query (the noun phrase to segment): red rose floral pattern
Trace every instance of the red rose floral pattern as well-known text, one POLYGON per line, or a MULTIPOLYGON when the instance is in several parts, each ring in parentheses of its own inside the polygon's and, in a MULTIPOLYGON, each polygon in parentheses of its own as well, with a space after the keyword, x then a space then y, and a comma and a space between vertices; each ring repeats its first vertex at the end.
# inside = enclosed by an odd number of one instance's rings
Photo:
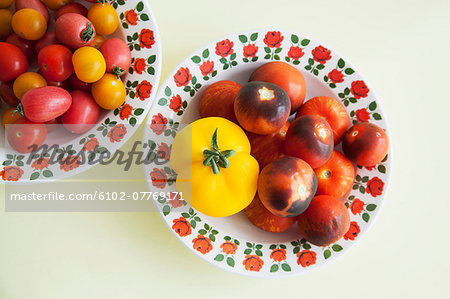
POLYGON ((249 271, 259 272, 262 268, 264 264, 264 261, 257 255, 246 255, 244 260, 242 264, 243 264, 246 270, 249 271))
POLYGON ((384 185, 384 183, 380 178, 376 177, 375 177, 371 179, 367 182, 367 184, 366 191, 374 197, 376 197, 382 194, 384 185))
POLYGON ((213 248, 211 241, 208 237, 202 235, 198 235, 197 238, 196 238, 192 240, 193 246, 193 248, 203 254, 205 254, 211 251, 213 248))
POLYGON ((78 168, 81 162, 81 158, 80 156, 76 156, 70 155, 66 157, 61 159, 60 164, 60 169, 61 169, 67 172, 72 170, 78 168))
POLYGON ((46 168, 48 168, 50 159, 45 157, 40 157, 32 162, 31 167, 37 170, 42 170, 46 168))
POLYGON ((185 67, 186 68, 181 67, 176 73, 173 77, 177 87, 185 86, 189 84, 189 83, 192 78, 192 74, 190 74, 189 68, 185 67))
POLYGON ((170 100, 169 108, 176 112, 181 111, 183 102, 180 95, 174 95, 170 100))
POLYGON ((355 111, 355 115, 358 122, 368 122, 370 118, 370 113, 366 110, 368 109, 363 108, 355 111))
POLYGON ((14 166, 5 166, 1 172, 0 171, 0 175, 4 181, 17 181, 21 178, 24 173, 24 172, 20 167, 14 166))
POLYGON ((351 212, 355 215, 359 214, 363 211, 364 207, 364 202, 357 198, 355 198, 352 202, 350 206, 350 208, 351 212))
POLYGON ((286 260, 286 250, 281 248, 277 248, 279 249, 275 249, 271 252, 270 257, 272 259, 276 262, 281 262, 285 260, 286 260))
POLYGON ((136 58, 134 61, 134 63, 133 68, 134 66, 134 71, 138 74, 142 74, 145 70, 147 65, 146 64, 146 60, 143 58, 136 58))
POLYGON ((303 250, 297 254, 297 264, 302 266, 303 267, 307 267, 312 265, 316 263, 317 256, 315 252, 310 250, 303 250))
POLYGON ((350 90, 353 95, 356 99, 364 98, 367 97, 369 90, 365 83, 362 80, 352 81, 350 90))
POLYGON ((281 34, 280 31, 270 31, 269 33, 268 31, 264 38, 264 42, 268 47, 273 48, 277 48, 281 46, 281 42, 282 42, 284 38, 281 34))
POLYGON ((154 34, 152 30, 146 29, 142 29, 139 35, 139 44, 141 48, 146 48, 150 49, 155 43, 154 34))
POLYGON ((149 99, 152 90, 152 86, 151 83, 146 80, 144 80, 138 84, 136 88, 136 95, 141 101, 145 101, 148 97, 149 99))
POLYGON ((89 139, 88 139, 84 142, 83 147, 83 151, 88 152, 95 150, 95 149, 99 144, 99 143, 96 137, 94 137, 89 139))
POLYGON ((332 58, 330 50, 322 46, 318 46, 312 50, 313 59, 317 62, 321 64, 325 64, 326 62, 332 58))
POLYGON ((119 114, 120 119, 123 120, 127 119, 131 116, 133 109, 133 107, 128 104, 124 104, 124 105, 120 107, 119 114))
POLYGON ((191 233, 191 226, 189 222, 183 217, 179 217, 181 218, 175 219, 174 218, 172 228, 180 237, 184 237, 190 235, 191 233))
POLYGON ((360 228, 356 221, 351 221, 349 229, 347 232, 343 237, 346 240, 355 240, 355 238, 359 235, 360 231, 360 228))
POLYGON ((200 70, 203 76, 207 76, 213 72, 214 70, 214 62, 209 60, 205 60, 200 67, 200 70))
POLYGON ((165 188, 168 181, 168 179, 167 175, 164 170, 164 169, 157 168, 153 168, 153 170, 150 174, 152 185, 157 188, 163 189, 165 188))
POLYGON ((291 47, 288 52, 288 57, 294 60, 299 60, 302 56, 303 58, 304 53, 302 49, 303 48, 301 48, 297 46, 291 46, 291 47))
POLYGON ((216 44, 215 53, 219 56, 223 57, 224 58, 230 55, 234 52, 233 47, 234 43, 228 39, 224 39, 226 40, 221 41, 216 44))
POLYGON ((257 46, 254 44, 249 44, 243 47, 243 53, 244 57, 249 58, 255 57, 255 56, 258 51, 258 46, 257 46))
POLYGON ((168 121, 166 117, 164 117, 161 113, 157 113, 159 114, 153 116, 152 118, 150 127, 155 134, 160 135, 164 132, 167 126, 168 121))
POLYGON ((127 24, 132 25, 137 25, 138 17, 137 13, 132 9, 127 11, 124 14, 125 19, 127 24))
POLYGON ((328 77, 334 84, 343 82, 344 80, 344 76, 341 71, 337 70, 338 69, 334 69, 328 73, 328 77))
POLYGON ((158 146, 157 153, 158 159, 166 161, 168 161, 170 157, 171 150, 168 144, 164 142, 163 142, 158 146))
POLYGON ((118 124, 111 128, 112 129, 108 132, 107 137, 109 137, 109 141, 113 143, 115 142, 119 142, 123 139, 127 132, 126 126, 122 124, 118 124))

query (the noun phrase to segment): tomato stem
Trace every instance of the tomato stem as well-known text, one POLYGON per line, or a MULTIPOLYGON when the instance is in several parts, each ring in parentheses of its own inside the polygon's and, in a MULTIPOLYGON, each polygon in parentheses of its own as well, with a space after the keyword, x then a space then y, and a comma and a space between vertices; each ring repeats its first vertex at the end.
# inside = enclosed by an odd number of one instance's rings
POLYGON ((231 165, 227 158, 231 157, 235 154, 235 150, 228 150, 220 151, 217 140, 217 134, 218 130, 217 127, 212 137, 211 145, 211 149, 205 149, 203 152, 205 159, 203 162, 204 165, 208 167, 212 167, 214 175, 220 173, 220 168, 227 168, 231 165))
POLYGON ((117 76, 120 81, 120 79, 121 75, 126 71, 121 68, 116 66, 116 68, 115 66, 112 70, 112 73, 117 76))
POLYGON ((81 38, 84 42, 88 42, 90 40, 94 37, 95 37, 95 31, 92 23, 90 22, 88 22, 86 29, 84 29, 81 33, 81 38))
POLYGON ((16 113, 17 113, 21 116, 23 117, 24 115, 23 107, 21 103, 19 103, 15 110, 12 111, 11 116, 12 116, 16 113))

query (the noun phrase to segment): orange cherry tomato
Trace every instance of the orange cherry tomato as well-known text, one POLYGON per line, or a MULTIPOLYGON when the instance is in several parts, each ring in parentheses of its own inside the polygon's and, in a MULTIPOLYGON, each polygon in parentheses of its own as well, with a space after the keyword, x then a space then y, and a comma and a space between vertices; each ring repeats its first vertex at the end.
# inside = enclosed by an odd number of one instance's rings
POLYGON ((75 0, 42 0, 43 3, 49 8, 55 11, 57 10, 61 7, 73 2, 75 0))
POLYGON ((97 33, 103 35, 107 35, 111 34, 118 28, 119 22, 118 16, 116 11, 113 6, 107 3, 101 4, 103 3, 96 3, 92 5, 88 11, 88 19, 92 22, 97 33))
POLYGON ((7 8, 12 4, 14 0, 0 0, 0 7, 1 9, 6 8, 7 8))
POLYGON ((30 40, 37 40, 41 38, 45 33, 47 29, 47 23, 43 15, 39 11, 32 9, 26 8, 18 11, 13 15, 11 23, 13 29, 16 34, 25 39, 30 40))
POLYGON ((126 90, 123 82, 119 79, 114 74, 106 73, 101 79, 93 84, 91 89, 93 98, 99 106, 104 109, 110 110, 115 109, 119 107, 124 103, 126 96, 126 90))
POLYGON ((16 97, 20 99, 22 99, 23 95, 28 91, 32 89, 40 87, 47 86, 47 83, 43 76, 37 73, 33 72, 27 72, 18 76, 14 82, 13 86, 13 90, 16 97))
POLYGON ((13 111, 17 110, 16 109, 15 107, 11 107, 4 111, 1 118, 1 122, 4 129, 5 128, 7 124, 13 124, 14 122, 23 117, 18 113, 13 111))
POLYGON ((13 32, 11 24, 12 16, 13 16, 12 12, 7 9, 0 9, 0 40, 4 40, 5 39, 13 32))
POLYGON ((99 49, 101 45, 105 42, 106 39, 101 35, 99 34, 97 34, 94 38, 93 42, 90 45, 88 45, 97 49, 99 49))
POLYGON ((106 69, 106 63, 104 58, 100 51, 91 46, 85 46, 80 48, 75 51, 72 57, 72 61, 74 69, 76 75, 80 80, 84 82, 91 83, 95 82, 102 78, 105 73, 106 69))

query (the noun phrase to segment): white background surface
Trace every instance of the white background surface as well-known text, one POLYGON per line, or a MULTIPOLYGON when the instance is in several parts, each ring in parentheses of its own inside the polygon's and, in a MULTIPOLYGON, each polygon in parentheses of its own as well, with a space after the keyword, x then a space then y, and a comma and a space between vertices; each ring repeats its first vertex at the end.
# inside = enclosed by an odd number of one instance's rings
MULTIPOLYGON (((185 57, 200 46, 230 33, 260 28, 283 29, 304 34, 338 51, 366 77, 381 101, 390 126, 394 156, 391 181, 384 205, 372 228, 358 244, 335 262, 310 274, 279 280, 260 280, 238 276, 220 270, 202 261, 179 243, 156 213, 5 213, 2 200, 0 216, 0 299, 107 298, 239 298, 243 297, 274 298, 278 297, 331 298, 450 298, 449 274, 450 220, 450 195, 448 190, 450 178, 450 99, 448 89, 450 82, 450 1, 253 1, 213 1, 155 0, 150 2, 160 28, 163 50, 162 80, 185 57)), ((137 181, 124 183, 124 191, 146 190, 141 167, 135 167, 123 176, 137 181)), ((77 178, 110 177, 112 167, 91 169, 77 178)), ((141 140, 141 129, 127 142, 126 149, 135 140, 141 140)))

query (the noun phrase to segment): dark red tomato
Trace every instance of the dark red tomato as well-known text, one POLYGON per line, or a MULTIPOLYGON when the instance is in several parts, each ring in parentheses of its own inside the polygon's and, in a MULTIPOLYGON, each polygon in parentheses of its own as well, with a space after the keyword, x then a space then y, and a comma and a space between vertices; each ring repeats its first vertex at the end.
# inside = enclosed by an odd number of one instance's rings
POLYGON ((282 232, 290 228, 296 221, 296 217, 282 217, 272 214, 261 202, 257 194, 252 202, 244 210, 245 213, 250 222, 257 227, 265 231, 272 232, 282 232))
POLYGON ((319 116, 311 115, 306 115, 298 118, 293 121, 290 126, 287 133, 285 143, 285 154, 305 160, 312 168, 317 168, 325 164, 331 155, 334 147, 333 138, 333 132, 328 122, 319 116))
POLYGON ((72 97, 72 104, 68 110, 61 116, 61 121, 65 128, 69 131, 73 133, 83 133, 89 130, 97 121, 99 115, 100 109, 91 95, 82 91, 75 90, 70 93, 72 97))
POLYGON ((91 87, 92 83, 89 83, 79 80, 75 73, 71 75, 69 79, 70 84, 73 90, 80 90, 89 93, 91 93, 91 87))
POLYGON ((46 125, 32 122, 23 117, 17 120, 14 124, 7 127, 7 139, 12 148, 19 152, 24 153, 28 153, 33 151, 40 147, 44 142, 46 138, 47 134, 46 125))
POLYGON ((55 30, 56 36, 60 42, 70 48, 74 48, 76 49, 81 47, 90 45, 93 41, 96 35, 94 26, 87 18, 79 14, 75 13, 65 13, 58 18, 55 23, 55 30))
POLYGON ((13 82, 2 82, 0 86, 0 96, 3 101, 10 106, 16 107, 20 102, 20 101, 15 95, 13 89, 13 82))
POLYGON ((126 73, 130 67, 132 58, 130 50, 127 44, 123 40, 116 38, 111 38, 102 43, 99 49, 103 55, 105 59, 106 65, 106 72, 115 74, 120 76, 126 73))
POLYGON ((15 0, 15 10, 16 12, 22 9, 28 8, 33 9, 41 13, 46 21, 47 25, 49 23, 50 17, 47 7, 39 0, 15 0))
POLYGON ((72 52, 67 48, 61 45, 49 45, 44 48, 39 52, 38 57, 38 64, 40 71, 44 77, 48 81, 59 82, 68 79, 73 72, 74 71, 72 61, 72 52))
POLYGON ((253 133, 264 135, 274 133, 280 129, 285 124, 288 119, 291 107, 289 97, 283 89, 274 84, 265 82, 254 81, 246 84, 239 90, 234 102, 234 109, 235 115, 240 125, 246 130, 253 133))
POLYGON ((41 87, 30 90, 22 97, 21 104, 26 118, 37 123, 43 123, 51 120, 63 114, 68 110, 72 103, 72 98, 68 91, 61 88, 52 86, 44 86, 46 87, 41 87))
POLYGON ((313 170, 305 161, 294 157, 283 157, 268 164, 261 172, 258 181, 258 194, 263 205, 272 213, 281 217, 293 217, 298 215, 305 211, 316 192, 317 186, 317 179, 313 170))
POLYGON ((57 82, 52 81, 48 81, 47 84, 49 86, 54 86, 62 88, 68 91, 72 90, 71 85, 68 79, 63 81, 57 82))
POLYGON ((368 167, 373 166, 382 161, 388 152, 389 142, 388 137, 385 131, 377 125, 366 122, 356 124, 350 128, 344 137, 343 144, 343 149, 346 156, 351 160, 359 165, 368 167))
POLYGON ((36 41, 35 45, 35 49, 36 53, 39 53, 41 49, 49 45, 57 44, 61 44, 61 42, 56 38, 56 34, 53 32, 46 32, 44 36, 40 39, 36 41))
POLYGON ((262 135, 246 132, 246 133, 251 145, 251 154, 258 162, 261 170, 268 164, 276 160, 281 157, 285 156, 284 146, 285 138, 288 129, 290 124, 288 120, 283 127, 276 132, 268 135, 262 135))
MULTIPOLYGON (((201 96, 199 103, 199 113, 201 118, 210 117, 222 117, 227 119, 237 124, 238 122, 235 116, 234 109, 234 101, 237 94, 242 86, 238 83, 228 80, 222 80, 214 83, 208 86, 204 91, 201 96)), ((180 106, 182 105, 182 101, 180 97, 180 106)))
POLYGON ((87 17, 87 15, 88 11, 86 7, 79 3, 75 2, 74 3, 70 3, 58 9, 55 15, 55 20, 59 18, 62 15, 66 13, 75 13, 85 16, 83 17, 87 17))
POLYGON ((61 121, 60 117, 58 117, 56 118, 51 120, 44 123, 46 125, 47 131, 48 133, 53 131, 56 130, 61 123, 61 121))
POLYGON ((30 63, 33 58, 34 58, 35 52, 34 45, 35 47, 35 41, 29 40, 24 39, 15 33, 10 34, 6 40, 6 42, 7 42, 16 46, 24 53, 30 63))
POLYGON ((0 81, 4 82, 11 81, 18 77, 21 74, 27 71, 29 65, 27 59, 25 55, 17 46, 4 42, 0 42, 0 81))
POLYGON ((347 131, 350 125, 350 120, 348 115, 344 107, 341 103, 334 99, 329 97, 322 96, 318 97, 314 97, 303 104, 297 112, 296 117, 297 118, 304 115, 315 115, 319 116, 323 118, 328 122, 331 127, 333 131, 334 145, 336 145, 340 143, 344 135, 347 131))
POLYGON ((302 73, 296 68, 284 62, 275 61, 264 64, 254 71, 250 77, 249 81, 258 81, 269 82, 277 85, 286 91, 290 99, 291 105, 291 113, 296 112, 303 102, 306 95, 306 84, 302 73))
POLYGON ((318 180, 318 184, 317 195, 329 195, 341 200, 345 201, 344 195, 345 195, 351 190, 355 177, 355 170, 353 164, 341 153, 337 151, 333 151, 333 153, 325 164, 318 168, 314 169, 314 171, 318 180))
POLYGON ((331 196, 325 195, 319 195, 313 198, 307 210, 297 217, 298 228, 302 236, 311 243, 318 246, 327 246, 336 242, 347 232, 350 226, 350 215, 344 203, 331 196))

